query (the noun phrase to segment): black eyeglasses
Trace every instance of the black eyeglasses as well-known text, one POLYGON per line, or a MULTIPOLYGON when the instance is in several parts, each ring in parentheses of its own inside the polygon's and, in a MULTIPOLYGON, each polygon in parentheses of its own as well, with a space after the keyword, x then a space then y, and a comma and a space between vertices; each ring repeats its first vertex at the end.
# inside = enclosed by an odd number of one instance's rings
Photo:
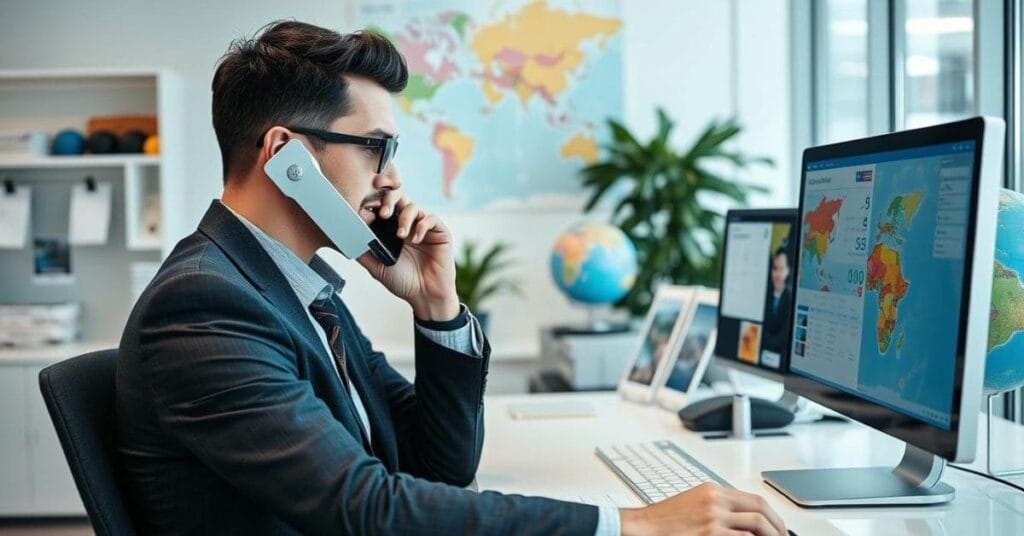
MULTIPOLYGON (((315 137, 327 143, 347 144, 358 145, 377 149, 380 154, 376 173, 382 173, 397 152, 398 140, 392 137, 380 138, 358 136, 305 127, 287 126, 289 130, 297 133, 315 137)), ((262 136, 257 142, 257 147, 261 147, 263 143, 262 136)))

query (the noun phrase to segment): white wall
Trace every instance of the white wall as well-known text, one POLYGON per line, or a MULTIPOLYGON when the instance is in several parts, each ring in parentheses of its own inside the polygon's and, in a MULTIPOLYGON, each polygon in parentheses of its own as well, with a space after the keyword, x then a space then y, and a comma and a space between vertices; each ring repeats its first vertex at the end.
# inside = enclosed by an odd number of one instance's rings
MULTIPOLYGON (((740 141, 746 151, 773 156, 780 166, 749 173, 746 179, 774 187, 773 194, 754 200, 761 205, 788 203, 794 195, 791 175, 789 135, 788 0, 679 1, 623 0, 624 32, 625 121, 644 137, 653 131, 655 105, 663 105, 678 123, 674 141, 685 145, 713 118, 737 114, 748 129, 740 141)), ((37 0, 22 2, 4 2, 0 8, 0 69, 153 65, 170 67, 182 75, 185 86, 184 122, 188 137, 184 150, 189 171, 189 217, 196 222, 221 189, 219 154, 211 125, 209 85, 216 62, 233 38, 250 34, 265 23, 278 18, 294 18, 345 31, 349 28, 349 5, 344 0, 287 2, 260 0, 226 2, 110 0, 83 2, 75 0, 37 0)), ((492 301, 492 341, 497 356, 535 354, 538 325, 583 319, 582 311, 572 306, 556 291, 548 275, 548 252, 558 232, 582 216, 573 211, 534 211, 526 213, 441 213, 459 239, 513 241, 527 298, 502 298, 492 301)), ((350 281, 345 296, 370 339, 392 354, 407 354, 411 345, 411 326, 394 331, 409 316, 406 308, 370 282, 354 265, 340 260, 336 264, 350 281)))

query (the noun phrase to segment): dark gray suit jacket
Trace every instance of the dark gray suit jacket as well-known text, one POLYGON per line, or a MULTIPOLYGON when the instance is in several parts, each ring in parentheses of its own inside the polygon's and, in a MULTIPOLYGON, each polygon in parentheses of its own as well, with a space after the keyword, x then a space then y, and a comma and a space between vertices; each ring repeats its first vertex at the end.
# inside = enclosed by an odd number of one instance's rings
POLYGON ((356 420, 345 405, 352 403, 293 290, 255 238, 224 206, 215 200, 195 233, 179 242, 133 310, 121 340, 117 374, 118 442, 129 504, 141 533, 161 534, 475 534, 594 534, 598 516, 597 508, 551 500, 460 489, 474 480, 483 441, 483 394, 490 348, 481 359, 459 354, 416 333, 416 384, 410 384, 371 346, 339 299, 350 373, 372 424, 372 448, 362 440, 356 420))

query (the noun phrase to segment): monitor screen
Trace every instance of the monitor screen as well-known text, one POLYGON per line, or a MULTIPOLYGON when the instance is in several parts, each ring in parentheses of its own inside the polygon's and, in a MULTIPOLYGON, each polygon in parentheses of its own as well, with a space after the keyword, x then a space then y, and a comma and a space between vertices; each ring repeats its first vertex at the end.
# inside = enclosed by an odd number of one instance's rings
POLYGON ((680 297, 670 297, 655 301, 651 306, 648 322, 648 328, 643 339, 638 353, 628 376, 629 381, 646 385, 650 385, 656 374, 661 360, 670 342, 676 324, 681 314, 685 313, 688 305, 688 299, 680 297))
POLYGON ((720 306, 715 357, 773 372, 784 373, 787 367, 793 292, 792 283, 796 249, 796 210, 732 210, 727 214, 725 246, 723 259, 720 306))
POLYGON ((698 303, 679 349, 675 363, 665 384, 668 388, 683 392, 688 392, 701 359, 705 352, 716 327, 718 310, 716 306, 704 303, 698 303))
POLYGON ((942 429, 951 430, 954 409, 955 371, 960 333, 973 181, 975 142, 970 140, 823 160, 806 160, 800 220, 801 232, 790 371, 942 429))

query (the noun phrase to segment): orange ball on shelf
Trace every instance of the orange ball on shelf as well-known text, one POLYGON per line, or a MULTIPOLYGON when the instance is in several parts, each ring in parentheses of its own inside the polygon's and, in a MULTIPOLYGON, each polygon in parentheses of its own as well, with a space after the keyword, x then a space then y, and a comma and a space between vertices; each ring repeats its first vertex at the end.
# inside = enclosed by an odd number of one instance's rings
POLYGON ((155 155, 159 154, 160 150, 160 146, 159 139, 158 135, 154 135, 147 137, 143 145, 143 150, 144 154, 149 155, 155 155))

